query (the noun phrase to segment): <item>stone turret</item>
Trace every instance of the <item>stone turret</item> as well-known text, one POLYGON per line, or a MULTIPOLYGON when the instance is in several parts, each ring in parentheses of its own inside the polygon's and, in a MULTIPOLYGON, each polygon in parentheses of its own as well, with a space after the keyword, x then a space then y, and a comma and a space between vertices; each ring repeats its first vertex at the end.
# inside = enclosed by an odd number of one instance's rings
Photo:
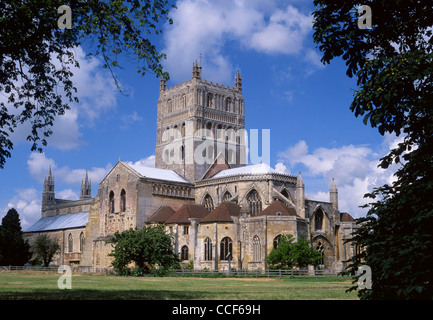
POLYGON ((238 69, 236 76, 235 74, 235 90, 236 90, 240 93, 242 93, 242 78, 238 69))
POLYGON ((296 209, 298 215, 303 218, 306 218, 305 213, 305 187, 304 183, 302 179, 301 173, 300 171, 297 180, 295 195, 295 199, 296 209))
POLYGON ((192 78, 195 79, 201 80, 201 69, 202 69, 200 65, 199 65, 197 61, 196 60, 193 64, 193 67, 192 78))
POLYGON ((332 178, 332 180, 330 188, 330 200, 331 204, 334 209, 338 210, 338 190, 334 181, 334 178, 332 178))

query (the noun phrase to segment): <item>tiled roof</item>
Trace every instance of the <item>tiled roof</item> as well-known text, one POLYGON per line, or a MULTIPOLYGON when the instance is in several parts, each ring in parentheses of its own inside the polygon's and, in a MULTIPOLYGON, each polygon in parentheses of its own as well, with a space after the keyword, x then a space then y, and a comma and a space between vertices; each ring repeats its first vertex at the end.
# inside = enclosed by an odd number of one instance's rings
POLYGON ((146 222, 149 223, 163 223, 173 215, 175 214, 175 210, 169 206, 161 206, 152 214, 146 222))
POLYGON ((340 214, 340 221, 343 222, 355 222, 355 220, 349 213, 343 212, 341 213, 340 214))
POLYGON ((204 206, 197 204, 185 204, 179 209, 169 218, 165 221, 166 224, 175 223, 190 223, 190 218, 197 218, 201 219, 203 218, 209 213, 204 206))
POLYGON ((239 216, 240 214, 240 206, 235 203, 231 202, 222 202, 218 207, 213 210, 205 217, 199 222, 201 223, 212 222, 233 222, 233 221, 231 217, 234 216, 239 216))
POLYGON ((283 204, 280 200, 275 200, 274 202, 260 213, 259 216, 266 216, 264 215, 271 216, 295 216, 299 217, 296 213, 295 209, 287 206, 283 204))
POLYGON ((25 230, 23 232, 37 232, 57 230, 77 228, 86 226, 88 222, 88 212, 79 212, 81 213, 76 213, 49 217, 45 217, 40 219, 34 224, 25 230))

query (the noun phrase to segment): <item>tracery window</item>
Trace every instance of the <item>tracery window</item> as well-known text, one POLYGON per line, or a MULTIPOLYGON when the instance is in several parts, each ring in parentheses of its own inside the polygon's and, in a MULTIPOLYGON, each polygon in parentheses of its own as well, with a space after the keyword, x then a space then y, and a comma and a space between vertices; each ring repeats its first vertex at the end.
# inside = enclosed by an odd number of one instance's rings
POLYGON ((281 235, 281 234, 277 235, 273 240, 273 248, 275 249, 277 248, 282 236, 281 235))
POLYGON ((230 200, 232 197, 231 193, 228 191, 226 191, 223 196, 223 201, 226 202, 230 201, 230 200))
POLYGON ((213 210, 214 208, 213 200, 211 196, 209 194, 205 194, 207 195, 205 196, 202 204, 209 212, 213 210))
POLYGON ((258 236, 256 234, 253 238, 253 261, 261 261, 261 251, 260 240, 258 236))
POLYGON ((262 210, 262 203, 259 195, 257 191, 253 189, 247 196, 247 200, 248 202, 251 215, 251 216, 255 216, 259 214, 262 210))
POLYGON ((324 248, 322 243, 320 242, 319 242, 316 248, 316 250, 320 253, 321 257, 321 258, 318 262, 319 267, 324 267, 324 248))
POLYGON ((228 237, 226 237, 222 239, 220 243, 220 260, 223 261, 232 260, 232 240, 228 237))

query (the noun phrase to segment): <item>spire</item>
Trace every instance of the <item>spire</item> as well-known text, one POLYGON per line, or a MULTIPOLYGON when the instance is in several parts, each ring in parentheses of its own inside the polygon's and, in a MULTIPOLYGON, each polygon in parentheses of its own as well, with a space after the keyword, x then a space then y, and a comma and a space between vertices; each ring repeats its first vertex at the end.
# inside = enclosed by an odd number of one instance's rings
POLYGON ((241 77, 239 69, 238 68, 237 74, 235 76, 235 89, 240 92, 242 93, 242 77, 241 77))
MULTIPOLYGON (((44 185, 42 197, 42 204, 41 209, 43 213, 47 208, 55 203, 54 181, 54 176, 52 175, 51 164, 49 168, 48 176, 45 177, 44 181, 44 185)), ((43 216, 44 218, 44 213, 43 216)))
POLYGON ((193 64, 193 67, 192 78, 195 79, 201 80, 201 69, 202 69, 198 62, 197 63, 197 59, 193 64))
POLYGON ((80 199, 86 199, 91 198, 91 182, 89 178, 88 177, 88 173, 86 169, 86 173, 84 181, 82 180, 81 188, 81 192, 80 199))
POLYGON ((299 187, 304 188, 304 184, 301 174, 301 172, 299 172, 299 177, 298 175, 296 187, 299 188, 299 187))

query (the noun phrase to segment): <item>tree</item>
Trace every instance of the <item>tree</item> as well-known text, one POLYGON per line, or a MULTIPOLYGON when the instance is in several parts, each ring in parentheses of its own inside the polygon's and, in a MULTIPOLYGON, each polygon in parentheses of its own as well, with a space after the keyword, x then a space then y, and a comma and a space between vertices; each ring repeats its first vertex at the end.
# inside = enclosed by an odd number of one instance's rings
POLYGON ((168 74, 162 70, 161 60, 165 58, 164 54, 159 52, 150 40, 153 32, 158 36, 162 31, 157 27, 161 20, 173 21, 168 17, 168 9, 175 7, 166 0, 108 0, 104 1, 92 0, 87 1, 73 0, 6 0, 0 2, 0 92, 6 101, 0 101, 0 168, 4 167, 7 158, 11 157, 13 146, 10 135, 18 125, 30 121, 31 131, 26 139, 32 143, 31 151, 42 151, 42 147, 47 145, 47 139, 52 133, 51 128, 56 116, 61 115, 70 108, 70 103, 77 102, 76 89, 71 79, 72 75, 71 66, 80 67, 71 49, 85 44, 90 56, 101 56, 104 62, 104 67, 110 70, 119 89, 119 85, 112 68, 120 67, 119 58, 125 55, 129 61, 135 62, 139 74, 143 75, 149 71, 154 72, 158 77, 163 76, 168 79, 168 74), (68 6, 71 10, 71 29, 59 29, 58 21, 63 22, 63 16, 57 12, 60 6, 68 6))
POLYGON ((27 240, 24 240, 22 236, 22 232, 19 215, 15 208, 11 208, 3 218, 0 228, 0 265, 9 265, 20 266, 25 264, 31 257, 30 246, 27 240))
POLYGON ((40 234, 36 239, 34 243, 32 248, 35 255, 43 261, 43 266, 48 267, 52 260, 55 254, 60 250, 60 246, 57 239, 49 237, 47 234, 40 234))
POLYGON ((309 265, 315 265, 321 258, 320 253, 313 249, 308 241, 301 237, 295 242, 292 235, 286 235, 281 237, 277 247, 273 249, 267 257, 266 260, 271 269, 293 269, 295 266, 301 269, 305 268, 309 265))
POLYGON ((107 243, 114 245, 114 249, 109 255, 114 257, 112 265, 117 273, 122 274, 131 274, 129 266, 134 262, 139 274, 144 273, 148 273, 157 267, 159 269, 167 269, 174 266, 178 267, 179 258, 174 254, 171 236, 166 233, 163 226, 146 226, 139 230, 129 229, 121 233, 117 232, 114 235, 107 243))
POLYGON ((409 1, 362 1, 364 5, 370 6, 372 14, 372 29, 359 29, 357 23, 360 16, 357 11, 359 2, 353 1, 314 0, 317 9, 314 13, 314 39, 323 53, 322 62, 327 63, 339 56, 346 61, 348 77, 357 77, 357 89, 350 107, 357 117, 362 116, 364 124, 369 124, 382 135, 386 133, 402 137, 402 141, 380 160, 379 167, 387 168, 392 164, 399 165, 393 182, 376 188, 366 196, 373 201, 365 206, 370 209, 366 216, 357 220, 361 227, 353 236, 352 243, 360 249, 350 262, 349 271, 354 272, 364 263, 372 269, 372 290, 359 290, 359 296, 363 299, 433 299, 433 233, 431 227, 433 223, 433 68, 433 40, 432 36, 433 16, 433 6, 429 0, 409 1))

